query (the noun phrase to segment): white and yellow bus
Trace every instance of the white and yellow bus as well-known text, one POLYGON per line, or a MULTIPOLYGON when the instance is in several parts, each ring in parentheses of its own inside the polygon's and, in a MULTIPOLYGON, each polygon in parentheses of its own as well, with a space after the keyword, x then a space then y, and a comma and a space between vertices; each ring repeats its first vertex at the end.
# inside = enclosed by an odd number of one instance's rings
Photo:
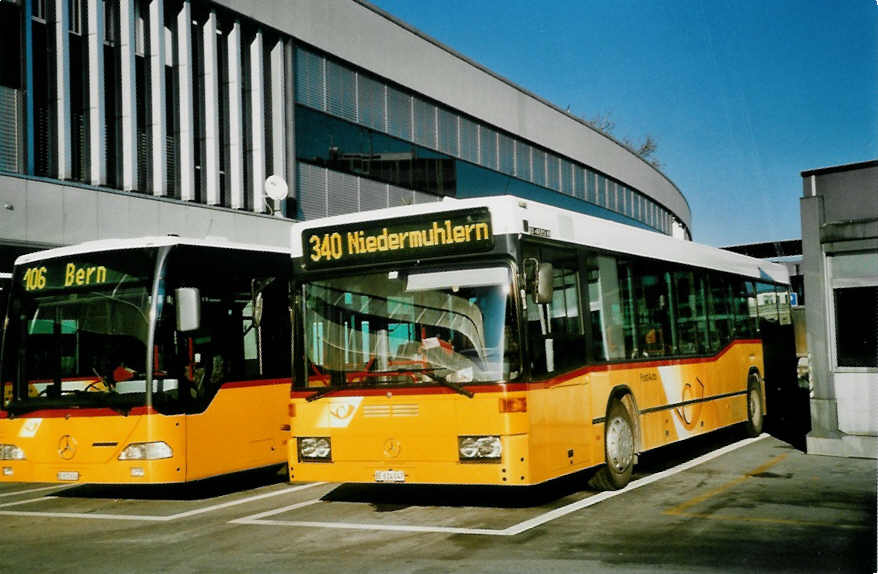
POLYGON ((291 400, 290 479, 297 481, 519 485, 532 485, 598 465, 595 481, 604 488, 624 487, 640 452, 741 422, 750 433, 760 433, 766 411, 762 344, 757 324, 757 293, 788 291, 788 274, 782 266, 562 209, 509 196, 422 204, 294 224, 291 238, 296 307, 301 320, 293 353, 297 370, 291 400))
POLYGON ((182 483, 243 470, 284 464, 286 457, 291 350, 289 307, 289 250, 168 236, 123 240, 96 241, 22 256, 16 261, 2 348, 0 424, 0 477, 1 481, 124 484, 182 483))

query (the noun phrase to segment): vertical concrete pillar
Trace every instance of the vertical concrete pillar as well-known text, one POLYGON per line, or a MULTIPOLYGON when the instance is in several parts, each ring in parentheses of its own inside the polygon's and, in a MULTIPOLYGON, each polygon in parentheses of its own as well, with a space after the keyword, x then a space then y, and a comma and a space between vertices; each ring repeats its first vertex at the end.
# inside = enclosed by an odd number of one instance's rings
MULTIPOLYGON (((295 134, 294 120, 295 116, 295 51, 292 41, 288 40, 284 42, 284 70, 283 99, 285 103, 285 125, 283 130, 286 144, 286 178, 288 185, 289 193, 288 197, 295 198, 297 185, 295 134)), ((282 207, 283 213, 287 214, 287 202, 285 201, 282 207)))
POLYGON ((179 121, 178 139, 180 154, 178 165, 180 173, 180 198, 185 201, 191 201, 195 199, 194 144, 195 131, 193 101, 192 50, 192 21, 190 0, 184 0, 177 16, 179 121))
POLYGON ((155 196, 167 196, 167 130, 165 96, 166 89, 165 80, 165 34, 163 0, 151 0, 149 6, 149 14, 150 44, 149 58, 151 81, 151 104, 150 127, 152 138, 152 191, 155 196))
POLYGON ((809 187, 813 182, 805 181, 805 196, 800 201, 803 244, 802 272, 804 276, 804 285, 807 295, 806 316, 810 379, 813 394, 810 403, 812 429, 807 436, 807 448, 809 452, 826 450, 824 442, 839 440, 837 404, 832 372, 828 363, 829 358, 827 334, 829 330, 827 313, 826 261, 820 239, 820 228, 824 221, 823 197, 810 193, 809 187))
POLYGON ((265 121, 264 111, 266 102, 264 84, 263 43, 262 32, 257 30, 249 46, 250 56, 250 95, 251 149, 251 186, 253 201, 252 208, 254 212, 261 213, 265 210, 264 182, 266 178, 265 121))
POLYGON ((69 33, 70 23, 69 0, 55 0, 55 31, 57 52, 56 57, 56 74, 57 146, 57 178, 68 181, 72 176, 72 167, 71 154, 72 150, 71 133, 70 73, 70 50, 69 33))
POLYGON ((241 26, 239 22, 235 22, 227 38, 228 74, 225 88, 228 94, 229 119, 228 128, 229 139, 227 144, 229 163, 227 167, 229 175, 229 187, 232 209, 244 208, 243 140, 243 112, 241 70, 242 66, 241 57, 241 26))
POLYGON ((220 190, 220 150, 219 127, 219 81, 217 43, 217 19, 215 11, 211 11, 203 26, 204 60, 203 75, 204 97, 204 113, 205 135, 204 146, 205 154, 204 178, 206 193, 206 202, 210 205, 217 205, 221 203, 220 190))
POLYGON ((286 178, 286 148, 285 143, 286 109, 284 99, 285 76, 284 69, 284 40, 278 40, 272 49, 270 54, 271 72, 271 103, 273 128, 272 133, 272 164, 274 173, 286 178))
POLYGON ((103 3, 98 0, 88 2, 88 33, 87 38, 89 69, 88 76, 90 143, 90 180, 92 185, 105 185, 107 177, 105 150, 106 128, 104 99, 105 95, 104 84, 104 59, 103 55, 104 41, 103 3))
POLYGON ((128 191, 137 189, 138 173, 137 151, 138 147, 137 128, 137 108, 136 104, 137 92, 135 53, 136 49, 136 34, 135 30, 136 20, 134 4, 135 0, 120 0, 120 35, 121 101, 122 151, 122 189, 128 191))

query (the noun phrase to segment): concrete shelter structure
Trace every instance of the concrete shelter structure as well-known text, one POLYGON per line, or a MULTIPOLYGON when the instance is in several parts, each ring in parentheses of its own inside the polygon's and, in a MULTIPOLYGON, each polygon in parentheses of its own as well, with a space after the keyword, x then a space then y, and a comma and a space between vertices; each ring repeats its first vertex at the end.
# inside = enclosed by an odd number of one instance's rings
POLYGON ((811 406, 812 431, 807 436, 808 453, 878 458, 878 160, 803 171, 803 190, 801 209, 803 244, 803 268, 807 298, 806 308, 812 391, 811 406))

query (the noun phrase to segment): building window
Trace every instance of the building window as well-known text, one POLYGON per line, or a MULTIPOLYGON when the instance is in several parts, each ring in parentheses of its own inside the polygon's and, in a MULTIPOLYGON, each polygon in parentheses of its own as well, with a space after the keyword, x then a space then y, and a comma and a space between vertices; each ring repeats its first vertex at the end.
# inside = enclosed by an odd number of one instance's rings
MULTIPOLYGON (((0 170, 19 172, 23 169, 23 150, 22 146, 23 132, 22 126, 23 106, 22 73, 19 65, 1 65, 0 70, 0 170)), ((19 62, 22 58, 22 35, 23 31, 21 7, 5 2, 0 4, 0 45, 3 49, 5 62, 19 62)))
MULTIPOLYGON (((118 42, 119 34, 119 7, 118 0, 104 0, 103 4, 104 16, 104 40, 106 44, 114 45, 118 42)), ((77 4, 81 0, 76 0, 77 4)))
POLYGON ((510 137, 504 134, 498 134, 499 162, 499 168, 502 173, 513 175, 515 174, 515 141, 510 137))
MULTIPOLYGON (((424 97, 410 93, 403 87, 390 85, 383 79, 338 60, 333 60, 300 46, 296 51, 295 93, 296 102, 369 129, 372 134, 384 133, 424 149, 419 152, 424 159, 434 159, 423 151, 439 151, 445 159, 459 158, 515 178, 519 181, 508 181, 495 193, 513 193, 527 182, 584 200, 594 205, 581 207, 582 211, 604 217, 608 216, 605 210, 626 214, 649 227, 657 228, 660 223, 660 211, 651 208, 634 191, 584 166, 470 118, 424 97), (604 208, 596 211, 593 206, 604 208)), ((449 175, 456 179, 463 167, 458 165, 454 174, 425 171, 411 174, 416 180, 431 181, 448 180, 449 175)), ((348 140, 330 145, 347 153, 348 140)), ((542 201, 552 201, 540 191, 536 196, 542 201)), ((428 163, 424 167, 444 165, 428 163)), ((470 173, 481 172, 467 168, 470 173)))
POLYGON ((69 32, 82 35, 82 0, 71 0, 69 4, 69 32))
POLYGON ((579 166, 574 165, 574 190, 572 195, 580 199, 585 199, 585 170, 579 166))
POLYGON ((532 156, 533 174, 531 180, 536 184, 543 187, 546 187, 546 152, 538 149, 533 149, 532 156))
POLYGON ((436 148, 436 110, 435 106, 425 101, 418 98, 413 98, 414 138, 415 143, 427 147, 432 148, 436 148))
POLYGON ((47 8, 47 0, 34 0, 32 6, 32 16, 37 19, 43 22, 47 20, 48 13, 47 8))
POLYGON ((838 367, 867 367, 878 368, 878 285, 868 287, 834 288, 836 347, 837 363, 838 367))
POLYGON ((458 156, 458 119, 457 115, 446 109, 438 108, 438 135, 439 151, 454 156, 458 156))
POLYGON ((532 181, 531 172, 531 147, 525 143, 515 140, 516 152, 516 162, 515 175, 519 178, 528 181, 532 181))
POLYGON ((459 154, 461 158, 472 163, 479 163, 479 135, 478 124, 467 118, 460 117, 459 122, 460 147, 459 154))
POLYGON ((387 87, 387 97, 388 133, 401 139, 412 140, 412 97, 392 87, 387 87))

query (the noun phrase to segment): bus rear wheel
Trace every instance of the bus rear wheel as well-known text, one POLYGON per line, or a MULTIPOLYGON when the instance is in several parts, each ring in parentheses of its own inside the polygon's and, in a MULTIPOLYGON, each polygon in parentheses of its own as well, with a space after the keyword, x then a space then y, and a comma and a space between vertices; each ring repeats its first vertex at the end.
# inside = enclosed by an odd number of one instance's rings
POLYGON ((747 436, 754 437, 760 435, 762 431, 764 419, 763 414, 763 405, 760 378, 758 374, 754 372, 749 377, 747 396, 747 414, 748 418, 745 424, 745 428, 747 436))
POLYGON ((609 408, 605 424, 605 430, 604 435, 606 464, 597 471, 589 485, 602 490, 616 490, 624 488, 631 478, 635 461, 635 450, 634 429, 629 412, 620 401, 614 401, 609 408))

